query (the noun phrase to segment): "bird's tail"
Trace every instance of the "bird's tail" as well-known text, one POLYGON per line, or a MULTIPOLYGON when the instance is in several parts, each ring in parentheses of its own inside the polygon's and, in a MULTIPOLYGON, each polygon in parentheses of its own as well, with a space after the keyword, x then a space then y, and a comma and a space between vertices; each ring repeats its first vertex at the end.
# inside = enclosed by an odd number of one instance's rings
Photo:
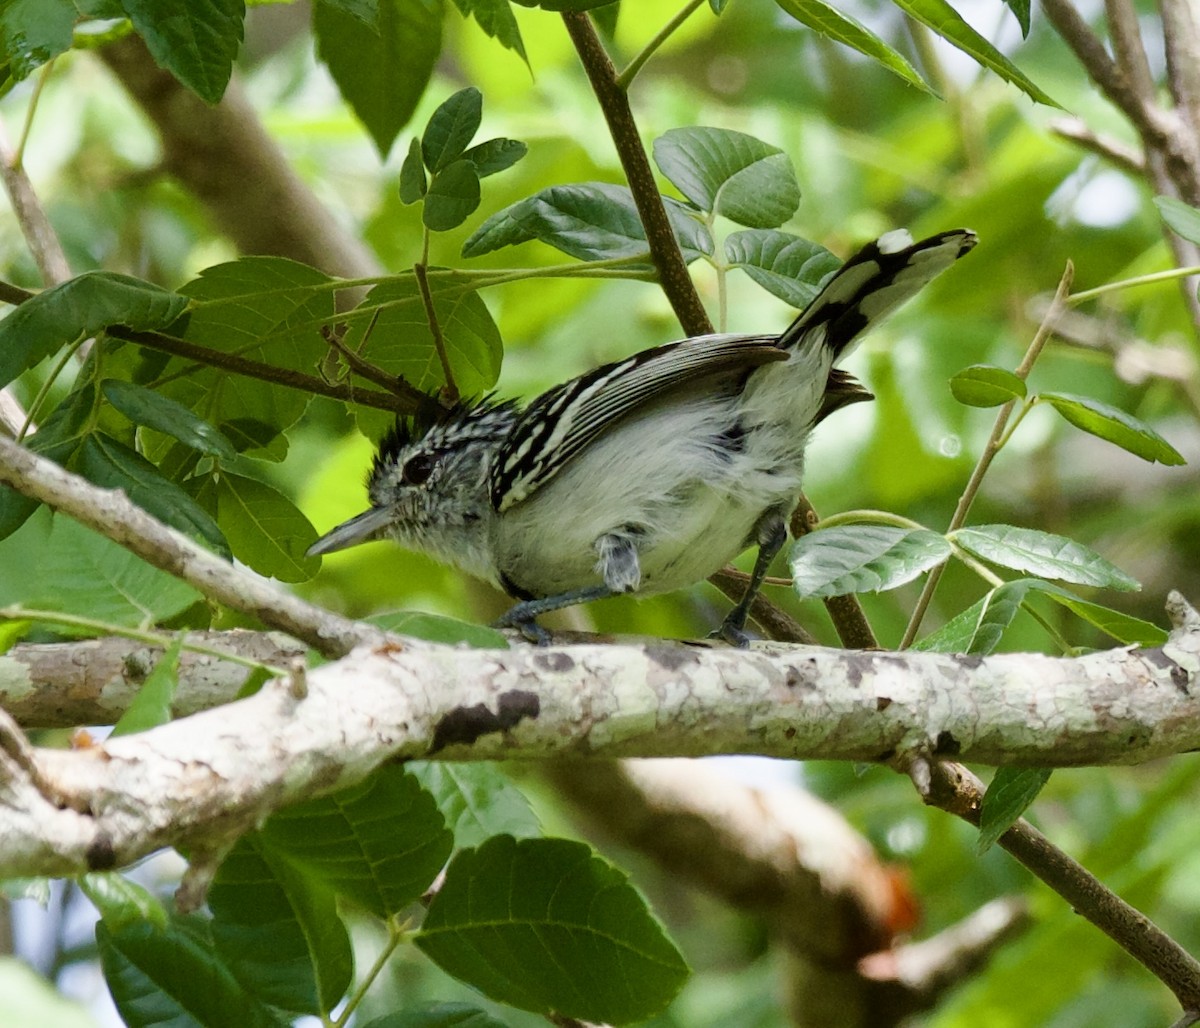
POLYGON ((865 246, 837 270, 814 299, 779 338, 778 345, 786 350, 817 345, 829 346, 835 361, 844 355, 853 342, 865 331, 882 320, 975 246, 978 238, 971 230, 956 228, 914 243, 907 230, 896 230, 865 246))

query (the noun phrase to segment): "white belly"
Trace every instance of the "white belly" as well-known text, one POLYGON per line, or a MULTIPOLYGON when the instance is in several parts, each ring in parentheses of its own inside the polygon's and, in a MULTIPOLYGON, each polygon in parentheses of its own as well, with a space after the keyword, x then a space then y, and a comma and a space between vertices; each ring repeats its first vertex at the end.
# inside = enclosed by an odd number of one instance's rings
POLYGON ((755 448, 757 463, 740 450, 718 442, 721 430, 736 421, 731 407, 708 398, 699 403, 673 404, 652 423, 645 417, 617 428, 589 448, 585 459, 577 460, 527 500, 507 510, 497 522, 494 540, 501 569, 519 590, 539 597, 602 584, 597 567, 596 540, 612 532, 632 533, 641 568, 640 593, 659 593, 686 587, 707 577, 756 542, 752 531, 763 512, 774 505, 790 510, 799 494, 805 430, 792 431, 786 447, 755 448))

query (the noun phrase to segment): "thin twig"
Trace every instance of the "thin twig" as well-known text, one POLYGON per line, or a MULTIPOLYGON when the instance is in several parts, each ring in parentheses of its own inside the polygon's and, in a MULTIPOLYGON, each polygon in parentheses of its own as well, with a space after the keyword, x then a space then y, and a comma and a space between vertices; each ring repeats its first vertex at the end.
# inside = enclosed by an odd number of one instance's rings
POLYGON ((1071 117, 1054 119, 1049 125, 1050 130, 1055 134, 1100 157, 1131 175, 1140 178, 1146 174, 1146 163, 1142 151, 1119 140, 1096 133, 1080 118, 1071 117))
POLYGON ((616 85, 623 90, 627 90, 630 84, 648 60, 691 15, 707 1, 705 0, 689 0, 682 9, 672 18, 667 23, 615 78, 616 85))
POLYGON ((418 285, 435 349, 441 365, 445 384, 441 391, 444 399, 451 404, 458 401, 460 394, 454 378, 447 351, 427 277, 427 264, 429 245, 429 230, 425 228, 422 258, 412 267, 418 285))
MULTIPOLYGON (((392 412, 412 412, 426 398, 420 391, 398 380, 397 396, 330 383, 319 377, 231 354, 221 353, 159 332, 131 330, 122 326, 110 326, 106 331, 111 337, 194 361, 199 364, 209 366, 306 392, 392 412)), ((0 282, 0 302, 17 305, 31 299, 35 294, 6 282, 0 282)))
POLYGON ((563 12, 562 17, 603 112, 645 231, 652 260, 659 272, 661 286, 683 329, 690 336, 712 333, 712 325, 691 279, 660 195, 625 92, 617 82, 615 69, 588 16, 579 12, 563 12))
POLYGON ((1193 138, 1200 140, 1200 15, 1193 0, 1158 0, 1162 19, 1168 84, 1177 110, 1188 124, 1193 138))
MULTIPOLYGON (((1004 405, 997 414, 990 436, 960 497, 947 532, 953 532, 964 524, 986 474, 1006 439, 1005 430, 1017 403, 1015 398, 1004 405)), ((1026 379, 1049 337, 1060 313, 1065 307, 1074 275, 1074 265, 1068 261, 1055 294, 1037 331, 1015 373, 1022 381, 1026 379)), ((942 563, 930 571, 902 639, 900 649, 907 649, 914 641, 946 566, 942 563)))
MULTIPOLYGON (((784 610, 760 594, 752 602, 750 616, 771 640, 817 646, 818 640, 784 610)), ((728 567, 709 576, 708 581, 732 601, 739 602, 745 593, 749 577, 728 567)))
POLYGON ((58 238, 32 185, 20 161, 20 155, 13 150, 0 121, 0 172, 20 229, 45 285, 50 286, 63 282, 71 276, 71 270, 58 238))
MULTIPOLYGON (((1200 963, 1143 914, 1115 894, 1076 861, 1052 843, 1023 818, 1000 837, 997 843, 1071 905, 1072 908, 1111 938, 1169 988, 1186 1011, 1200 1009, 1200 963)), ((963 766, 951 763, 921 761, 913 780, 928 783, 920 792, 927 803, 949 812, 977 826, 984 790, 978 779, 963 766)))

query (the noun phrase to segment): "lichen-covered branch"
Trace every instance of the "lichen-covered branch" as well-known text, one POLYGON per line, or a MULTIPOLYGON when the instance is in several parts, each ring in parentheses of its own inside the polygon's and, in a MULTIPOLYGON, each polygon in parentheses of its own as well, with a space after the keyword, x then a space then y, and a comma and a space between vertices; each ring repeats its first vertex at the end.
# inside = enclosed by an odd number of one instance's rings
MULTIPOLYGON (((308 673, 304 681, 269 685, 250 698, 78 752, 32 750, 32 760, 0 754, 1 875, 62 874, 129 863, 163 846, 239 832, 277 807, 360 780, 386 760, 422 757, 460 760, 592 756, 691 756, 716 753, 756 753, 781 757, 906 762, 915 754, 951 756, 983 763, 1047 766, 1136 762, 1200 747, 1200 618, 1179 599, 1174 610, 1177 626, 1166 646, 1145 650, 1119 650, 1070 659, 1024 654, 971 658, 925 653, 861 653, 768 645, 747 652, 670 644, 472 651, 426 646, 373 645, 308 673)), ((10 738, 20 732, 8 718, 10 738)))

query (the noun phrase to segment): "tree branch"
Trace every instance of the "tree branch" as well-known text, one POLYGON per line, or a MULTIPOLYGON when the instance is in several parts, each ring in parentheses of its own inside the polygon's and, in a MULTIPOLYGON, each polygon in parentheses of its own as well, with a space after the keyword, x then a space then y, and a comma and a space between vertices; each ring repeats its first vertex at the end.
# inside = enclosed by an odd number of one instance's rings
POLYGON ((285 255, 339 277, 358 278, 378 274, 381 269, 375 256, 360 239, 346 231, 297 176, 274 141, 267 135, 235 76, 218 105, 208 105, 155 63, 138 36, 130 35, 101 47, 99 54, 151 120, 162 138, 163 168, 205 203, 220 227, 244 253, 285 255))
MULTIPOLYGON (((116 723, 163 654, 161 647, 131 644, 128 638, 114 636, 66 643, 18 644, 0 656, 0 706, 24 728, 67 728, 79 725, 104 725, 116 723)), ((220 650, 267 665, 284 668, 305 657, 304 645, 280 633, 264 633, 238 629, 224 632, 187 632, 178 672, 178 686, 172 701, 171 717, 182 717, 234 700, 247 675, 246 665, 187 649, 188 644, 220 650)))
POLYGON ((692 336, 711 333, 713 328, 689 274, 672 229, 634 120, 627 95, 618 83, 616 71, 588 16, 580 12, 563 12, 562 17, 605 117, 645 231, 652 260, 659 273, 660 284, 686 334, 692 336))
MULTIPOLYGON (((1001 846, 1069 903, 1071 907, 1110 937, 1169 987, 1185 1010, 1200 1010, 1200 962, 1136 909, 1117 896, 1022 818, 998 840, 1001 846)), ((924 790, 926 801, 977 826, 984 790, 978 779, 962 765, 951 763, 932 763, 928 765, 929 788, 924 790)))
POLYGON ((249 570, 230 564, 144 512, 119 491, 100 488, 7 439, 0 437, 0 482, 69 515, 81 523, 115 541, 149 563, 187 582, 206 596, 302 640, 330 658, 337 658, 363 642, 381 642, 387 635, 361 622, 354 622, 303 601, 249 570))
POLYGON ((425 645, 372 645, 308 673, 302 689, 277 680, 247 699, 78 752, 28 748, 27 760, 0 755, 0 876, 57 875, 126 864, 162 847, 235 835, 282 805, 360 781, 386 760, 414 758, 468 760, 581 755, 614 757, 754 753, 787 758, 903 762, 948 753, 973 762, 1042 766, 1132 763, 1200 747, 1200 616, 1175 596, 1171 610, 1178 626, 1161 649, 1110 651, 1067 660, 1026 653, 970 658, 929 653, 864 653, 765 644, 748 652, 662 643, 645 646, 518 647, 508 651, 461 650, 425 645))

